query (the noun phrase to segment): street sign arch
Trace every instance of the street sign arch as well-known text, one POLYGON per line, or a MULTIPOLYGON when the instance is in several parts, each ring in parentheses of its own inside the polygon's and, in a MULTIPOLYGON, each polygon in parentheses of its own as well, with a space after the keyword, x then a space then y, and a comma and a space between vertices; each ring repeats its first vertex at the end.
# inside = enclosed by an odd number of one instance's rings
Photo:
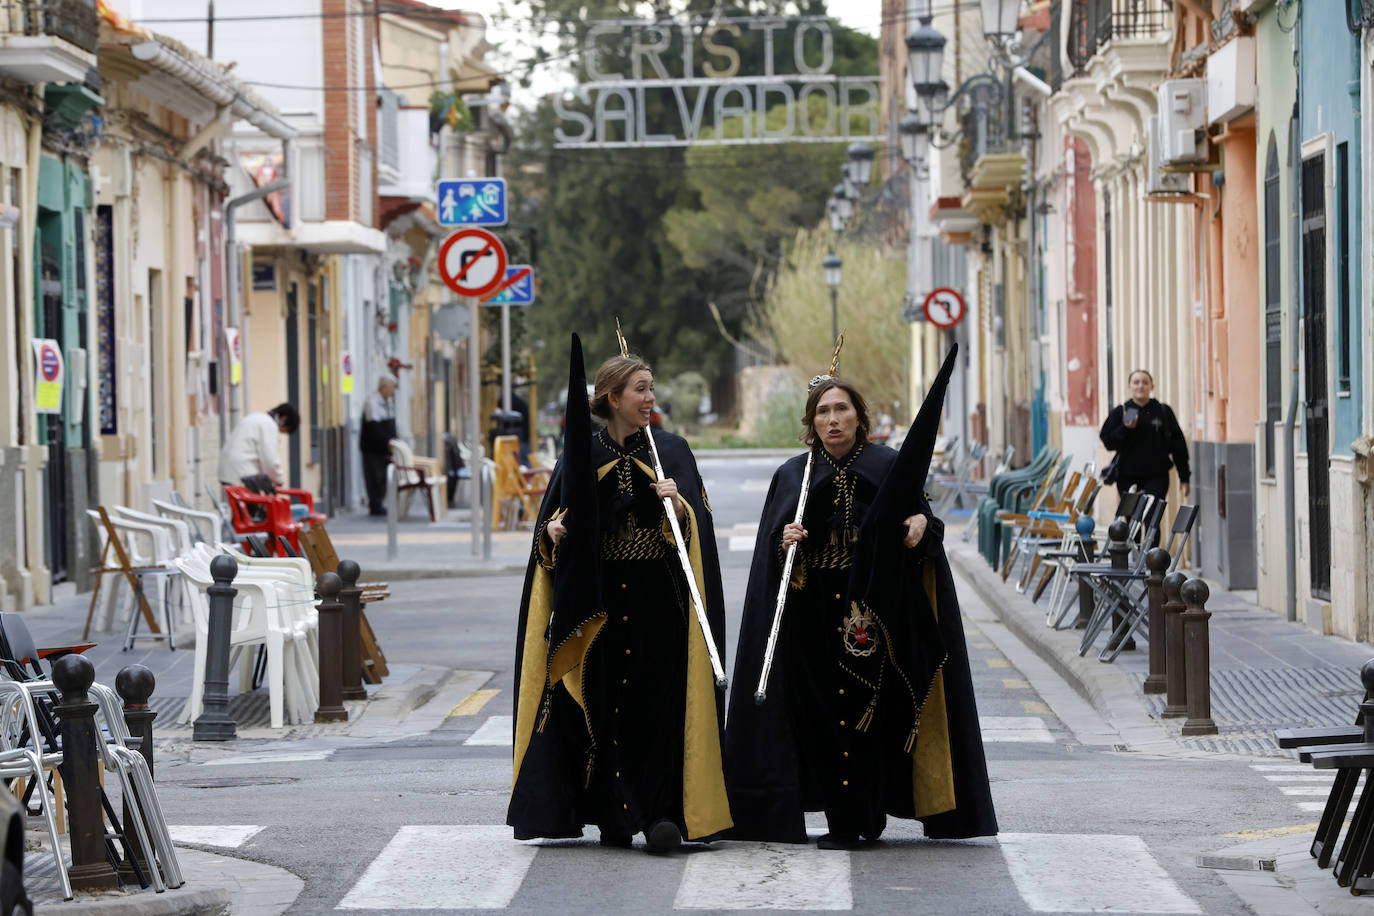
POLYGON ((924 300, 923 309, 926 318, 933 324, 942 328, 951 328, 964 318, 966 311, 966 305, 962 296, 958 291, 948 287, 940 287, 931 291, 924 300))
POLYGON ((439 272, 444 283, 457 295, 480 297, 496 289, 506 278, 507 253, 501 241, 492 233, 484 229, 473 227, 459 230, 451 234, 441 246, 438 259, 439 272))

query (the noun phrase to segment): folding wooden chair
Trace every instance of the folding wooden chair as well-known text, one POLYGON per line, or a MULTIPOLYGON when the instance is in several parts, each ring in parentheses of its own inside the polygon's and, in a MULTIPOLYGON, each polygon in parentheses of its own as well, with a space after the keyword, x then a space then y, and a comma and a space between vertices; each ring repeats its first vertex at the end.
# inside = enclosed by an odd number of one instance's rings
POLYGON ((96 510, 104 536, 104 544, 98 566, 95 570, 96 579, 82 635, 83 641, 88 639, 104 576, 107 572, 121 574, 128 583, 136 601, 135 613, 142 615, 152 633, 162 634, 143 592, 142 579, 145 574, 161 574, 167 571, 158 566, 133 566, 125 546, 106 509, 102 504, 96 510), (112 566, 108 560, 112 550, 115 557, 115 562, 112 566))
MULTIPOLYGON (((306 556, 317 579, 326 572, 337 572, 339 558, 324 525, 317 525, 307 531, 301 532, 299 540, 306 556)), ((364 610, 360 606, 360 650, 362 657, 363 677, 370 683, 377 684, 390 673, 385 657, 364 610)), ((357 584, 362 591, 361 599, 363 603, 375 602, 388 596, 386 583, 380 582, 367 583, 361 582, 357 584)))

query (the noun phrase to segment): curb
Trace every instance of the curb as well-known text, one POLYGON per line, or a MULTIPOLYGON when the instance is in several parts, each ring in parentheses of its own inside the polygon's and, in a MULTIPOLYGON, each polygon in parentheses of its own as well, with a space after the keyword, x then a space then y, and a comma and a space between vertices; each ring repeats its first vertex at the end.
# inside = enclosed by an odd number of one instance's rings
POLYGON ((404 581, 457 578, 467 578, 502 575, 525 574, 526 564, 504 564, 487 567, 461 567, 439 566, 425 568, 411 567, 388 567, 385 562, 367 564, 365 568, 367 575, 385 579, 389 581, 404 581))
POLYGON ((35 911, 48 916, 66 916, 71 913, 86 916, 125 916, 132 913, 141 916, 180 916, 185 913, 200 916, 217 916, 230 913, 231 896, 226 888, 218 887, 189 889, 184 887, 159 894, 137 891, 103 894, 82 900, 79 892, 75 900, 35 904, 35 911))
POLYGON ((1164 733, 1151 717, 1135 678, 1114 665, 1098 662, 1093 653, 1084 658, 1077 654, 1081 638, 1075 630, 1052 630, 1045 623, 1045 612, 1026 596, 1016 593, 983 559, 973 546, 957 542, 945 548, 950 563, 970 584, 1002 623, 1117 729, 1129 722, 1128 730, 1145 726, 1158 733, 1153 737, 1163 737, 1164 733))

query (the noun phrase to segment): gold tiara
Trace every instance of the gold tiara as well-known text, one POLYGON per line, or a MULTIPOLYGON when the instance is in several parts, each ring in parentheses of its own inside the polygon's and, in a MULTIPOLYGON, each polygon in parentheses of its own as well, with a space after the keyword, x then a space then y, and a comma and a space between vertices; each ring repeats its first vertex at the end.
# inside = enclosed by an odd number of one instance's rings
POLYGON ((842 330, 837 338, 828 374, 814 376, 808 384, 808 393, 824 382, 836 379, 840 356, 845 337, 845 330, 842 330))

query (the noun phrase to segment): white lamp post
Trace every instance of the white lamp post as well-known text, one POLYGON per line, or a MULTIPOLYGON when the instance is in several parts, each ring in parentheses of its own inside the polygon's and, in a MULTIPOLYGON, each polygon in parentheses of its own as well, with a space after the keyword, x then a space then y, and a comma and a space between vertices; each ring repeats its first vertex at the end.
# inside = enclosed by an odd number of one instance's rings
POLYGON ((847 155, 850 177, 859 188, 865 187, 870 183, 875 152, 872 146, 865 142, 859 141, 850 145, 847 150, 847 155))
POLYGON ((1017 32, 1021 0, 980 0, 983 35, 988 39, 1004 38, 1017 32))

